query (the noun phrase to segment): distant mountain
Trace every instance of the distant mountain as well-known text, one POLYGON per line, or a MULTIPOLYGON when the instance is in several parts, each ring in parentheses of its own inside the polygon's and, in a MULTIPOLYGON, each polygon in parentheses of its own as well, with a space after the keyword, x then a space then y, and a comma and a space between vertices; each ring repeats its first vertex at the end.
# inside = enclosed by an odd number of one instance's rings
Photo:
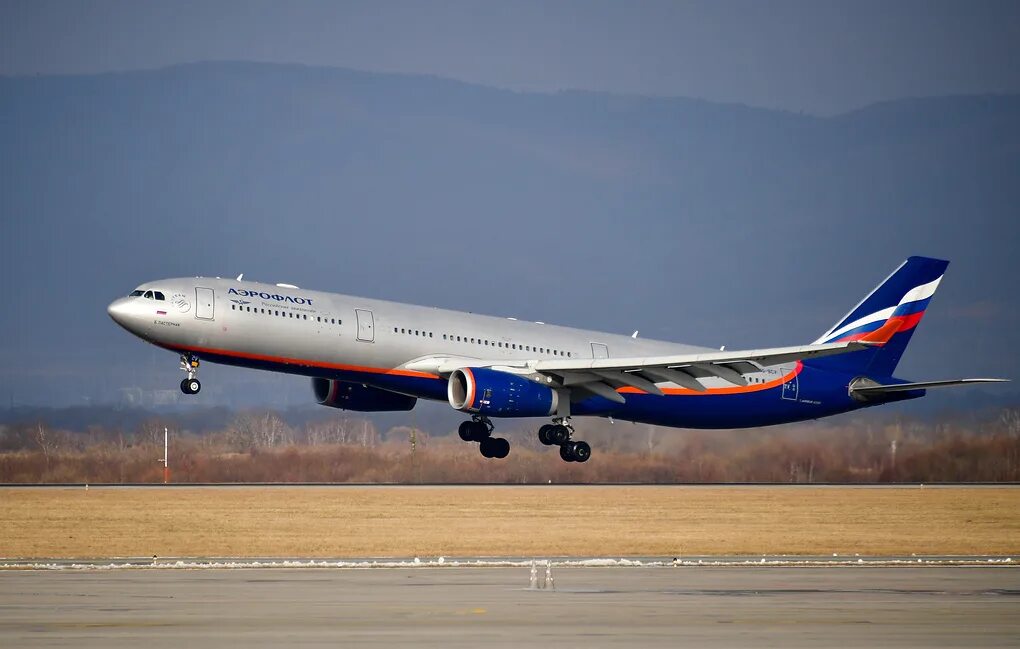
MULTIPOLYGON (((105 315, 105 304, 147 279, 183 275, 229 275, 512 316, 731 348, 812 341, 909 254, 943 256, 955 262, 900 369, 908 377, 1014 376, 1017 357, 1020 213, 1020 96, 943 97, 889 102, 829 119, 683 98, 649 98, 585 92, 539 93, 510 92, 431 77, 375 74, 342 69, 246 63, 206 63, 119 74, 0 78, 0 263, 4 299, 0 327, 0 399, 20 404, 114 403, 124 388, 173 388, 179 380, 173 355, 146 347, 115 327, 105 315)), ((281 409, 311 400, 306 380, 203 366, 204 403, 253 401, 281 409)))

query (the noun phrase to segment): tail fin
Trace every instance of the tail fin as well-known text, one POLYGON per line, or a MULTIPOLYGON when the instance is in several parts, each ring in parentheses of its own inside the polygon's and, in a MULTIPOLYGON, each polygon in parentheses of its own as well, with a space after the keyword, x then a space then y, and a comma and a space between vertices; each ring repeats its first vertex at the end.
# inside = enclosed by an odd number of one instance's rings
POLYGON ((813 360, 810 364, 820 368, 857 373, 866 373, 876 376, 892 376, 895 369, 917 325, 923 317, 927 306, 940 282, 949 262, 942 260, 916 256, 909 258, 844 317, 815 342, 820 343, 861 340, 873 343, 873 348, 858 352, 813 360))

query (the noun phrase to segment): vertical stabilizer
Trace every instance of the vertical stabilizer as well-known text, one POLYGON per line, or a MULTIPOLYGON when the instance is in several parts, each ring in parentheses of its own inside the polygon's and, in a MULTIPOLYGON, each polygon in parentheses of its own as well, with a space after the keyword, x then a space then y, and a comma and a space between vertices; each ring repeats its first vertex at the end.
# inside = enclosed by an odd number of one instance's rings
POLYGON ((874 348, 858 352, 810 361, 810 365, 821 368, 857 373, 865 373, 875 376, 891 376, 895 369, 916 327, 919 323, 948 266, 949 261, 915 256, 908 259, 846 315, 815 342, 824 343, 862 340, 874 343, 874 348))

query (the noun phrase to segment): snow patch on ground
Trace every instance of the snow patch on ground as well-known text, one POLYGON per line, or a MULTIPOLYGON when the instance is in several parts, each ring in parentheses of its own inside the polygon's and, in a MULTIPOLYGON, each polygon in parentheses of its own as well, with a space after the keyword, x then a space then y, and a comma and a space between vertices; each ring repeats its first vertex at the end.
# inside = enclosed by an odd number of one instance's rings
POLYGON ((905 566, 1020 566, 1012 557, 842 557, 826 558, 762 557, 700 557, 661 559, 585 558, 528 559, 523 558, 461 559, 442 557, 433 558, 340 560, 290 559, 212 559, 192 558, 120 559, 89 561, 27 560, 0 560, 0 570, 130 570, 149 569, 172 570, 227 569, 353 569, 462 568, 527 568, 533 565, 571 568, 600 567, 642 568, 647 567, 726 567, 749 566, 784 567, 882 567, 905 566))

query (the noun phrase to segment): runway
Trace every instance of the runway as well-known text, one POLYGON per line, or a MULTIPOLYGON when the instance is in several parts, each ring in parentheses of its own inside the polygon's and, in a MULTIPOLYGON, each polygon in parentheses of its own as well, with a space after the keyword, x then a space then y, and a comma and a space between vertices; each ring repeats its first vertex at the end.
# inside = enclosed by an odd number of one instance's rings
POLYGON ((646 565, 638 567, 553 567, 554 590, 531 590, 529 567, 492 567, 352 569, 10 570, 0 572, 0 645, 16 647, 174 647, 331 645, 449 647, 552 645, 564 647, 713 647, 752 646, 813 647, 1010 647, 1020 645, 1020 571, 1015 567, 766 567, 739 565, 716 567, 646 565))

